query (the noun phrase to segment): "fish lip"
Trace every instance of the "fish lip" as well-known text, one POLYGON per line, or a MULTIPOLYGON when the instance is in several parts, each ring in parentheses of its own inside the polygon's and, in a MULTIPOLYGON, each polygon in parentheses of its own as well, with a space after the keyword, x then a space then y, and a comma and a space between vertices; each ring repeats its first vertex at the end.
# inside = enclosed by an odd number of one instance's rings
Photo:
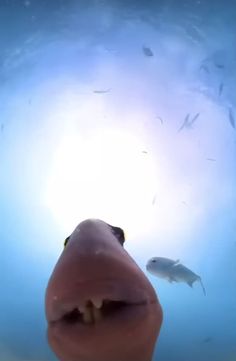
MULTIPOLYGON (((66 314, 67 313, 62 313, 61 316, 56 319, 48 321, 48 326, 51 327, 62 324, 65 328, 73 327, 73 325, 69 324, 68 325, 66 321, 64 321, 64 317, 66 314)), ((124 301, 126 303, 125 309, 125 311, 120 311, 123 312, 130 312, 131 307, 132 308, 134 308, 137 310, 138 307, 143 306, 148 306, 148 303, 148 302, 143 301, 138 303, 127 303, 124 301)), ((85 326, 86 327, 88 327, 88 325, 84 325, 83 323, 80 323, 79 327, 81 328, 85 326)), ((114 315, 107 317, 110 319, 115 319, 113 318, 117 316, 112 316, 114 315)), ((72 310, 78 306, 74 305, 74 308, 72 305, 71 310, 72 310)), ((154 302, 155 301, 151 302, 149 304, 153 304, 154 302)), ((108 300, 111 301, 111 302, 116 300, 114 300, 108 300)), ((123 301, 123 300, 117 300, 118 301, 123 301)), ((69 310, 68 312, 70 312, 69 310)), ((106 321, 107 323, 107 320, 106 321)), ((75 324, 76 326, 76 323, 75 324)))
POLYGON ((60 297, 53 297, 49 303, 50 307, 47 313, 47 320, 49 325, 54 325, 63 322, 63 317, 74 309, 86 303, 87 301, 97 299, 113 301, 121 301, 126 303, 127 307, 142 306, 157 302, 155 296, 151 298, 149 292, 141 287, 141 285, 119 284, 119 280, 113 280, 80 282, 77 286, 75 290, 67 292, 60 297))
POLYGON ((62 344, 73 341, 76 342, 80 341, 79 349, 83 343, 83 342, 91 344, 98 338, 102 342, 107 338, 107 334, 113 335, 125 331, 135 329, 137 326, 140 327, 150 315, 150 310, 154 310, 158 305, 157 299, 151 301, 138 304, 132 304, 125 308, 121 311, 104 318, 98 322, 90 324, 86 324, 82 322, 76 322, 71 324, 63 321, 62 319, 48 323, 47 334, 49 343, 57 340, 62 344))

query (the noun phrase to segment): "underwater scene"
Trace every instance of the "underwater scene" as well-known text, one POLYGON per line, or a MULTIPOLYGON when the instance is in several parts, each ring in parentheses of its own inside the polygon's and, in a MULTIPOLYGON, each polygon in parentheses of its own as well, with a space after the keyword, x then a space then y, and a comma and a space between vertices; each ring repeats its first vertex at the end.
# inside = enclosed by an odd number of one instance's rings
POLYGON ((1 294, 0 301, 0 361, 236 361, 236 0, 184 0, 0 0, 0 243, 1 294))

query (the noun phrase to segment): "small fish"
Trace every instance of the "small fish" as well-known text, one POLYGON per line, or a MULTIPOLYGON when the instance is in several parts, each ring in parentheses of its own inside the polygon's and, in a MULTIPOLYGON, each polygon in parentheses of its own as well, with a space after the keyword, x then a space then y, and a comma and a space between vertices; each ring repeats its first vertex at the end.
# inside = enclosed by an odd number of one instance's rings
POLYGON ((211 337, 210 337, 205 337, 207 338, 203 339, 203 343, 208 343, 213 340, 212 339, 211 337))
POLYGON ((215 63, 215 66, 220 69, 224 69, 225 68, 224 64, 215 63))
POLYGON ((3 134, 4 128, 4 123, 2 123, 0 129, 3 134))
POLYGON ((191 128, 194 123, 197 119, 199 117, 200 113, 195 114, 195 116, 190 120, 189 121, 190 114, 188 113, 185 118, 183 123, 179 129, 178 132, 179 132, 184 128, 191 128))
POLYGON ((206 160, 214 162, 217 160, 213 158, 206 158, 206 160))
POLYGON ((179 129, 178 132, 180 132, 186 125, 187 123, 188 125, 188 122, 190 114, 188 113, 185 118, 183 123, 179 129))
POLYGON ((149 153, 145 150, 143 150, 142 152, 143 154, 147 154, 149 153))
POLYGON ((146 269, 152 274, 161 278, 168 280, 170 283, 175 282, 186 282, 191 288, 195 281, 199 281, 202 287, 204 295, 206 295, 206 292, 202 282, 201 277, 196 274, 192 271, 180 263, 179 264, 179 260, 172 260, 167 258, 161 257, 153 257, 147 262, 146 269))
POLYGON ((152 205, 155 205, 156 201, 157 195, 155 194, 152 200, 152 205))
POLYGON ((206 73, 210 73, 209 68, 205 65, 202 64, 200 67, 200 70, 204 70, 206 73))
POLYGON ((104 94, 110 92, 111 89, 109 88, 110 89, 100 90, 94 90, 93 93, 100 94, 104 94))
POLYGON ((223 82, 222 84, 221 82, 219 86, 219 91, 218 92, 219 96, 221 96, 224 86, 223 82))
POLYGON ((143 49, 142 47, 144 55, 146 55, 148 57, 152 57, 154 55, 151 49, 148 47, 143 46, 143 49))
POLYGON ((161 117, 157 116, 156 119, 159 119, 161 123, 162 125, 163 123, 163 119, 161 117))
POLYGON ((192 119, 190 123, 191 126, 195 121, 196 121, 200 114, 201 113, 197 113, 192 119))
POLYGON ((230 123, 235 130, 235 120, 234 115, 232 109, 229 109, 229 119, 230 123))

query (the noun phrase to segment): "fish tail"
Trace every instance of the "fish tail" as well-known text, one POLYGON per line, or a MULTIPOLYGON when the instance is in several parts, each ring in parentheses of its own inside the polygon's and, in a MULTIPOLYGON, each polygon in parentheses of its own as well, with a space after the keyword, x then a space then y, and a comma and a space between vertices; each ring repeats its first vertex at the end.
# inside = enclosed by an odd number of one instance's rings
POLYGON ((199 280, 199 281, 202 287, 204 295, 206 296, 206 291, 201 279, 200 277, 199 280))

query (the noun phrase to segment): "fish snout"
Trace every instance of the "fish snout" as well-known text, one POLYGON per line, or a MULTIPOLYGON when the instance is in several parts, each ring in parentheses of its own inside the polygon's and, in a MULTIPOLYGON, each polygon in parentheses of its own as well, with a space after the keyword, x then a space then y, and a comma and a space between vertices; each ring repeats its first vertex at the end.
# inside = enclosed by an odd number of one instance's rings
POLYGON ((46 292, 45 302, 48 325, 48 337, 50 345, 60 360, 67 361, 71 360, 106 361, 145 361, 150 359, 162 322, 162 310, 153 287, 139 267, 122 246, 124 239, 123 231, 118 227, 113 227, 101 221, 92 220, 81 223, 70 236, 50 278, 46 292))

